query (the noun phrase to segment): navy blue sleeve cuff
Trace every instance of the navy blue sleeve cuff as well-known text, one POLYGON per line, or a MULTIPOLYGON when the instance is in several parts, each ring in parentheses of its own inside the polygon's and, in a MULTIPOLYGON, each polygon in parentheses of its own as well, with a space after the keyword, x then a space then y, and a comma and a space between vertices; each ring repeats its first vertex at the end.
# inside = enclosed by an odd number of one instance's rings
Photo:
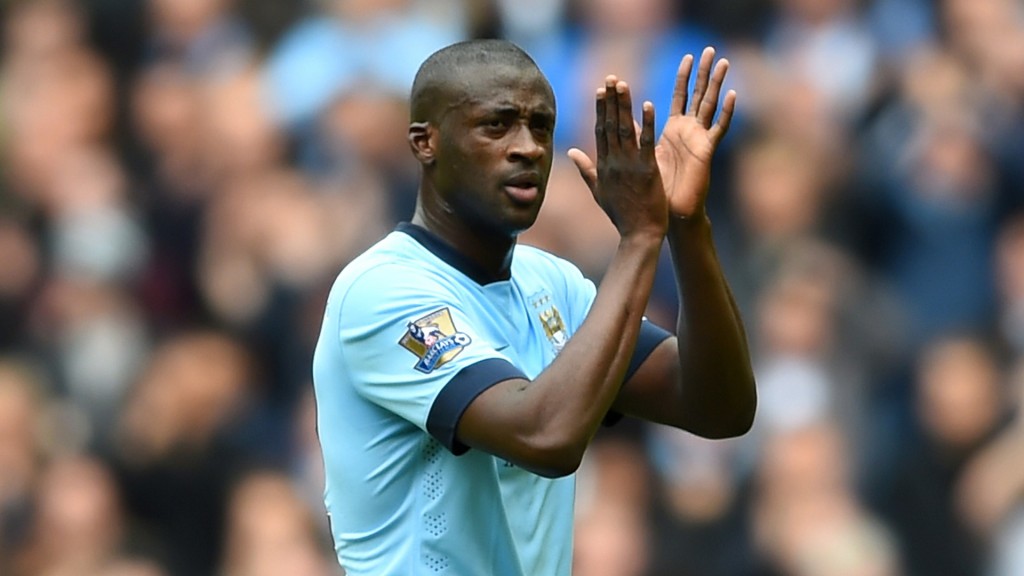
POLYGON ((527 378, 520 370, 506 360, 498 358, 490 358, 465 367, 454 376, 444 387, 433 402, 427 418, 427 431, 455 455, 460 455, 468 451, 469 447, 456 440, 456 431, 459 420, 466 409, 477 396, 497 383, 514 378, 527 378))
MULTIPOLYGON (((645 319, 641 325, 635 348, 623 380, 623 386, 633 376, 647 358, 660 343, 673 335, 669 332, 645 319)), ((617 412, 610 411, 601 422, 605 426, 612 426, 622 419, 623 415, 617 412)))

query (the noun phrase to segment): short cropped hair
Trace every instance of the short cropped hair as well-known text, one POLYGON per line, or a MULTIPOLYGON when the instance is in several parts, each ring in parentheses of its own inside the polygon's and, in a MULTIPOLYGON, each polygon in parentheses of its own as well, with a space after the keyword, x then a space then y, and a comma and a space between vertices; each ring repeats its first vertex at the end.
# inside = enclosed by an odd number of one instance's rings
POLYGON ((410 99, 411 121, 419 122, 432 120, 438 104, 442 100, 446 90, 450 89, 464 79, 461 75, 469 69, 480 65, 491 66, 508 66, 538 70, 537 64, 522 48, 507 40, 483 39, 459 42, 436 51, 425 60, 418 70, 413 83, 410 99))

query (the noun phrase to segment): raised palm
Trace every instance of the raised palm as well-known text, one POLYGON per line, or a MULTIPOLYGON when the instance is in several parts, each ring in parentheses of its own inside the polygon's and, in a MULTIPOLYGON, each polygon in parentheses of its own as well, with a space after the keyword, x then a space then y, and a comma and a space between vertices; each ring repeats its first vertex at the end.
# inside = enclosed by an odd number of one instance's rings
MULTIPOLYGON (((717 122, 713 122, 723 83, 730 64, 724 58, 712 67, 715 51, 709 46, 702 53, 698 67, 697 77, 692 95, 687 91, 694 60, 693 55, 686 55, 679 66, 669 116, 655 150, 655 154, 664 187, 670 214, 683 219, 703 216, 710 177, 711 161, 718 146, 728 130, 735 107, 736 95, 734 91, 727 92, 717 122)), ((596 163, 580 150, 574 148, 569 151, 569 155, 592 191, 596 189, 598 172, 596 163)), ((638 136, 641 131, 638 125, 635 132, 638 136)))
POLYGON ((712 157, 728 129, 735 108, 736 94, 732 91, 727 92, 717 122, 713 122, 721 90, 728 68, 728 60, 719 60, 712 70, 715 49, 708 47, 702 53, 698 67, 697 77, 692 95, 687 93, 694 59, 690 54, 684 57, 679 68, 669 116, 656 148, 656 156, 668 200, 669 210, 673 216, 687 218, 703 215, 710 176, 712 157))

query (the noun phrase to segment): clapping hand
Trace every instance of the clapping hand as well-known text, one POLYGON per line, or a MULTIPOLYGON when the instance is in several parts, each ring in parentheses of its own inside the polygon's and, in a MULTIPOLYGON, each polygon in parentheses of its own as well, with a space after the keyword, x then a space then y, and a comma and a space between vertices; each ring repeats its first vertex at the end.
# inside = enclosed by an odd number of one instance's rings
MULTIPOLYGON (((728 130, 735 109, 736 93, 731 90, 725 94, 718 120, 714 121, 729 63, 724 58, 714 63, 715 50, 708 46, 700 57, 694 91, 689 94, 689 82, 694 61, 693 55, 685 55, 679 66, 668 119, 654 151, 668 213, 675 217, 686 219, 703 217, 713 155, 728 130)), ((619 174, 619 168, 601 171, 611 160, 615 165, 623 154, 631 154, 643 164, 653 139, 654 108, 648 101, 643 104, 643 128, 632 121, 631 102, 628 86, 620 94, 616 86, 626 84, 609 75, 604 87, 598 90, 595 132, 597 140, 597 163, 581 150, 573 148, 568 153, 598 201, 604 207, 600 190, 603 175, 619 174), (651 140, 644 142, 648 134, 651 140)), ((616 215, 609 213, 615 223, 616 215)))
POLYGON ((717 122, 712 123, 718 106, 720 94, 729 66, 728 60, 721 59, 712 67, 715 51, 710 46, 701 53, 693 95, 687 93, 694 59, 692 55, 685 55, 679 67, 668 119, 657 146, 656 155, 667 197, 670 212, 673 216, 683 218, 703 217, 705 213, 705 201, 710 179, 711 160, 718 146, 728 130, 735 109, 736 93, 731 90, 726 93, 717 122))
POLYGON ((595 133, 597 153, 596 163, 580 150, 572 148, 569 152, 598 203, 611 219, 623 238, 635 233, 649 234, 659 238, 666 233, 668 219, 667 200, 655 156, 654 107, 650 102, 644 102, 642 110, 642 127, 633 120, 631 95, 628 83, 608 75, 604 86, 597 90, 595 133))

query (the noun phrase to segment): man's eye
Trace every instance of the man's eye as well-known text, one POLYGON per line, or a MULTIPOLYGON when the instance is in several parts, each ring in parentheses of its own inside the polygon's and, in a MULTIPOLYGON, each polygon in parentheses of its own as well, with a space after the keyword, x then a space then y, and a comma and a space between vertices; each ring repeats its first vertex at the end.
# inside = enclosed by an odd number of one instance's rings
POLYGON ((487 124, 488 128, 498 129, 506 127, 507 123, 501 119, 491 119, 487 124))
POLYGON ((550 134, 553 132, 553 128, 550 124, 544 123, 533 124, 532 129, 536 132, 542 134, 550 134))

